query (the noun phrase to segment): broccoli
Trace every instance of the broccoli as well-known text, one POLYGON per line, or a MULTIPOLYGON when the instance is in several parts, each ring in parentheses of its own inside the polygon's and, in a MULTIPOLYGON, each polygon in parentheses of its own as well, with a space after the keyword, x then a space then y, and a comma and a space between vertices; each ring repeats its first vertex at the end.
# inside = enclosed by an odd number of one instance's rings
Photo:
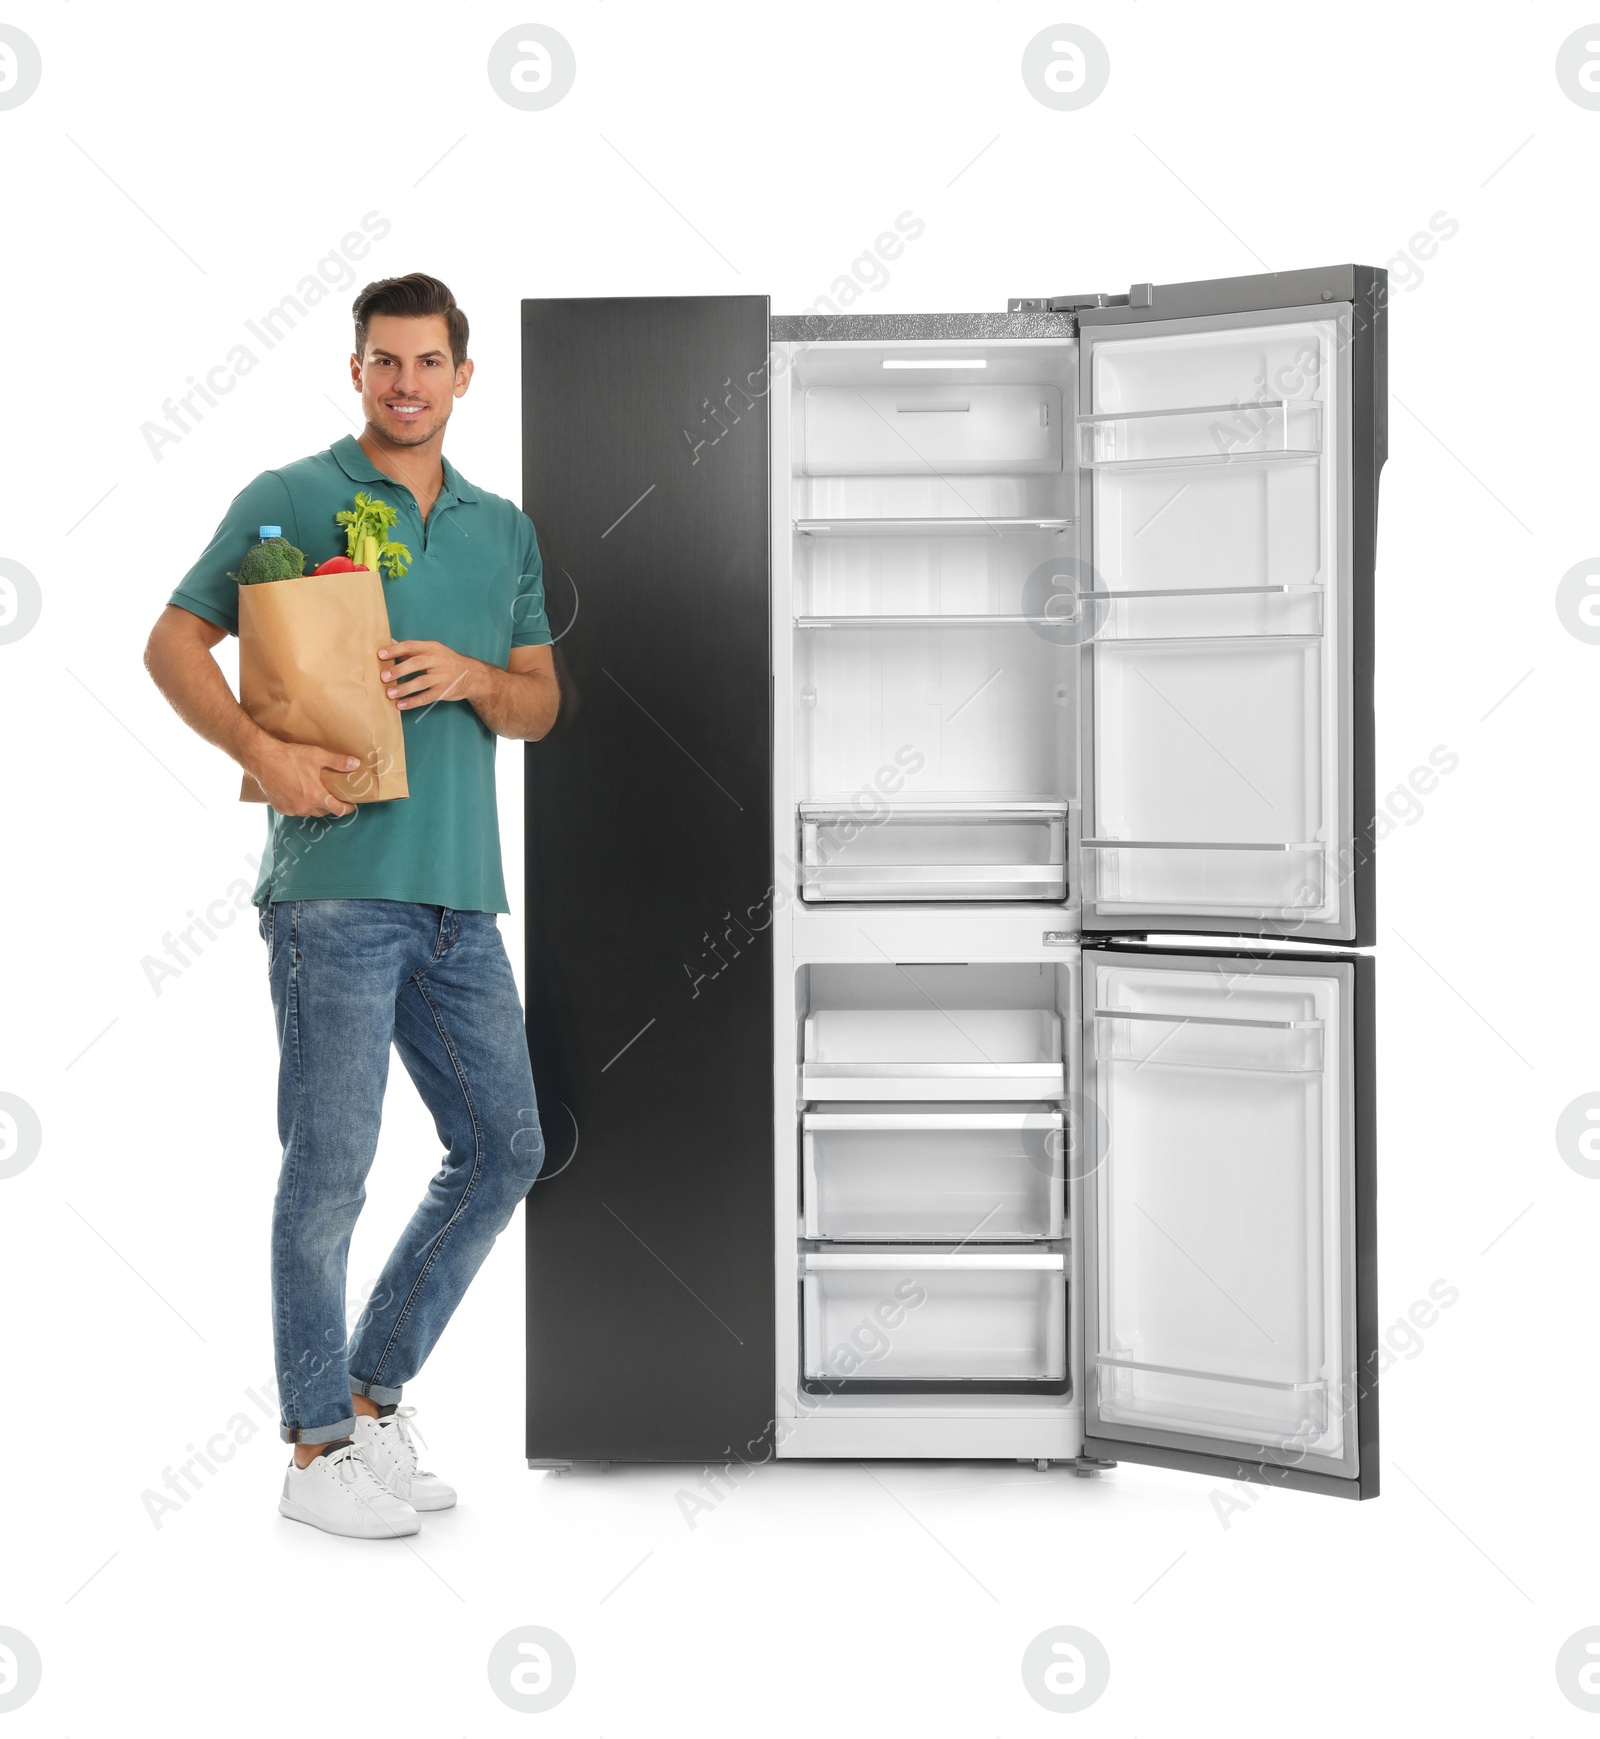
POLYGON ((247 550, 237 574, 229 574, 240 584, 255 584, 303 576, 306 560, 304 553, 280 536, 266 539, 247 550))

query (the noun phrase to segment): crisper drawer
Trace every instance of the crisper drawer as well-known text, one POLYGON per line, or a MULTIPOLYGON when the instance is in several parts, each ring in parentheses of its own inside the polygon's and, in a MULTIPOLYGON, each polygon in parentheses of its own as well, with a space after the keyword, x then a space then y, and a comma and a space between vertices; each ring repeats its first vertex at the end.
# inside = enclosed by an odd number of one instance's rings
POLYGON ((808 1111, 802 1120, 804 1236, 811 1239, 839 1241, 993 1241, 1059 1238, 1063 1232, 1063 1117, 1060 1108, 1050 1107, 861 1109, 808 1111))
POLYGON ((804 1374, 807 1380, 829 1384, 1063 1383, 1067 1381, 1066 1258, 1061 1252, 908 1252, 883 1249, 846 1252, 806 1252, 802 1258, 804 1374))
POLYGON ((843 901, 992 900, 1065 900, 1067 805, 1045 803, 900 805, 870 821, 848 807, 808 802, 800 806, 801 894, 809 902, 843 901))
POLYGON ((801 475, 947 475, 1060 473, 1063 463, 1061 390, 1050 385, 908 385, 879 387, 815 386, 804 391, 797 435, 796 470, 801 475))
POLYGON ((804 1018, 800 1092, 805 1101, 1033 1101, 1063 1097, 1066 1088, 1060 1015, 1041 1008, 934 1008, 821 1008, 804 1018))

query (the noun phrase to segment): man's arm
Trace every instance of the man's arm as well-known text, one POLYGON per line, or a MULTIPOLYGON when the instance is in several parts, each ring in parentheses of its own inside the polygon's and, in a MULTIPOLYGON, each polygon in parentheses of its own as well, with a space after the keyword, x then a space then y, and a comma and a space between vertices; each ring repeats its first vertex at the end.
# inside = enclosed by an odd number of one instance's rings
POLYGON ((560 700, 551 645, 513 647, 506 670, 458 653, 436 641, 394 641, 379 653, 386 690, 401 710, 425 708, 441 701, 466 701, 490 729, 499 735, 530 742, 545 737, 555 722, 560 700))
POLYGON ((223 750, 260 783, 274 809, 285 815, 346 815, 354 807, 333 796, 321 779, 322 769, 354 770, 360 765, 358 758, 316 747, 280 742, 256 725, 235 699, 211 651, 225 636, 225 630, 186 610, 169 604, 154 626, 145 651, 144 664, 155 683, 183 721, 206 741, 223 750))

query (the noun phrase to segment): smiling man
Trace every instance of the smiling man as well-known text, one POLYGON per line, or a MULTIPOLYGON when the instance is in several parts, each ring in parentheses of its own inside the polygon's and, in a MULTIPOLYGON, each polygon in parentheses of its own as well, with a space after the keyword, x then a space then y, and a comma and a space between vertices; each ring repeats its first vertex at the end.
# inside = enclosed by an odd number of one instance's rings
POLYGON ((272 1225, 272 1306, 282 1437, 293 1445, 279 1511, 330 1532, 369 1539, 416 1532, 419 1511, 450 1507, 455 1491, 418 1467, 402 1387, 416 1375, 496 1238, 536 1178, 544 1155, 520 1005, 495 915, 507 910, 493 777, 497 736, 536 741, 554 724, 558 696, 534 526, 511 502, 470 485, 441 453, 446 423, 472 379, 467 320, 443 282, 417 273, 368 285, 356 300, 351 376, 366 420, 363 435, 257 477, 234 500, 207 549, 177 588, 149 638, 145 664, 182 719, 257 779, 269 798, 268 837, 256 891, 279 1042, 278 1121, 283 1154, 272 1225), (270 525, 317 562, 344 550, 336 516, 363 490, 398 510, 392 536, 412 549, 409 571, 383 586, 393 640, 372 650, 402 721, 410 796, 355 808, 331 795, 322 772, 358 766, 353 756, 272 739, 238 705, 211 650, 237 627, 237 586, 228 573, 270 525), (446 1152, 349 1336, 344 1312, 348 1248, 377 1144, 391 1043, 431 1112, 446 1152))

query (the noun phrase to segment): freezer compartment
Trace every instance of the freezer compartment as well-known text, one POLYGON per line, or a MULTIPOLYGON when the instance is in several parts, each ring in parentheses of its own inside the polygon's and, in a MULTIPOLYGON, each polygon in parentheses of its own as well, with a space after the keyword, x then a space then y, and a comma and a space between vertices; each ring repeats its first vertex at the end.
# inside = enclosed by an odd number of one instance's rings
POLYGON ((1123 470, 1316 461, 1322 449, 1322 407, 1317 403, 1282 399, 1175 409, 1131 411, 1082 417, 1077 422, 1079 461, 1085 467, 1123 470))
POLYGON ((1066 1256, 1059 1252, 913 1252, 886 1249, 802 1254, 802 1354, 805 1379, 827 1385, 980 1382, 1064 1384, 1068 1377, 1066 1256))
POLYGON ((797 977, 799 1032, 799 1097, 802 1103, 915 1101, 1032 1103, 1063 1098, 1067 1088, 1063 1028, 1069 1006, 1069 970, 1065 964, 829 964, 804 966, 797 977))
POLYGON ((827 1241, 1039 1240, 1062 1237, 1064 1229, 1063 1177, 1065 1135, 1060 1107, 921 1106, 888 1109, 877 1106, 806 1111, 802 1128, 803 1225, 806 1238, 827 1241))
POLYGON ((800 806, 801 895, 807 901, 1063 900, 1066 896, 1067 804, 882 804, 870 805, 807 803, 800 806))

